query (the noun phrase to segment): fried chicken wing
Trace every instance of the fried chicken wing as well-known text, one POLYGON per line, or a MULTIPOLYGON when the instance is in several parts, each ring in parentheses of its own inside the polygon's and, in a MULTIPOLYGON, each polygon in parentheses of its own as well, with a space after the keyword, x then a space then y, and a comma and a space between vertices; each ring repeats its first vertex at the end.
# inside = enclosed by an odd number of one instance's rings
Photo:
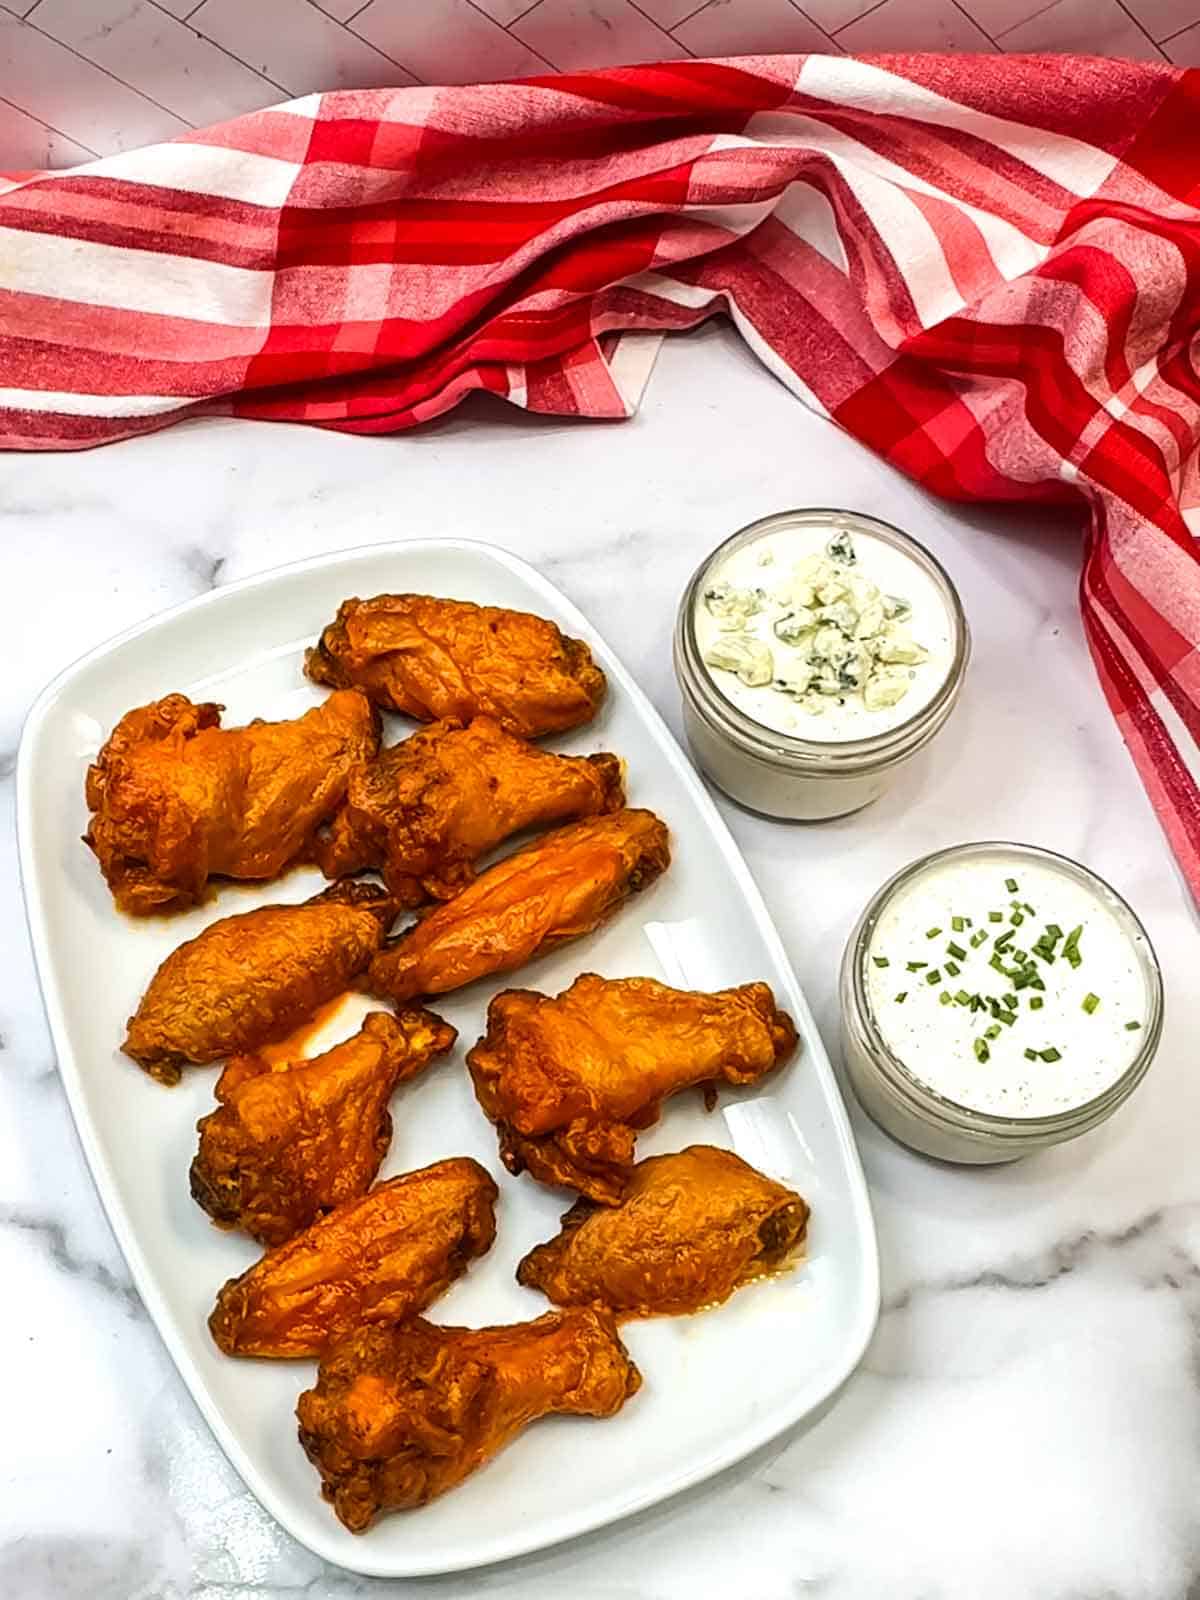
POLYGON ((305 852, 318 826, 341 805, 350 771, 374 757, 379 745, 379 715, 361 692, 341 691, 294 720, 221 729, 218 704, 194 704, 180 693, 129 712, 120 721, 87 774, 86 797, 91 816, 85 841, 94 850, 119 909, 138 915, 184 909, 200 901, 211 876, 260 881, 273 878, 305 852))
POLYGON ((449 899, 474 877, 472 862, 518 831, 616 810, 624 804, 621 764, 616 756, 604 753, 582 758, 552 754, 504 731, 493 718, 479 716, 466 727, 444 720, 416 733, 350 774, 345 803, 314 842, 314 857, 327 877, 333 878, 368 868, 379 868, 401 904, 414 906, 430 898, 449 899))
POLYGON ((178 947, 158 968, 129 1024, 122 1051, 163 1084, 178 1083, 183 1063, 205 1063, 248 1052, 285 1037, 318 1008, 345 990, 379 948, 396 911, 395 902, 382 886, 363 883, 340 883, 299 905, 273 905, 217 920, 195 938, 178 947))
POLYGON ((633 1169, 622 1204, 612 1209, 582 1197, 563 1217, 559 1236, 533 1249, 518 1266, 518 1282, 541 1291, 559 1306, 603 1304, 619 1317, 687 1313, 725 1301, 737 1288, 783 1267, 804 1241, 810 1209, 799 1194, 763 1176, 731 1151, 696 1144, 680 1152, 646 1159, 633 1169))
POLYGON ((208 1322, 214 1341, 225 1354, 285 1358, 315 1355, 359 1324, 400 1321, 426 1308, 466 1271, 471 1261, 486 1253, 494 1241, 497 1186, 488 1173, 471 1158, 452 1158, 382 1183, 358 1199, 347 1202, 263 1256, 259 1262, 223 1286, 208 1322))
POLYGON ((433 910, 372 961, 366 983, 371 993, 401 1002, 421 995, 443 993, 484 976, 513 969, 539 953, 600 926, 633 893, 653 882, 670 862, 667 827, 650 811, 626 809, 551 831, 484 872, 457 897, 433 910))
POLYGON ((328 1211, 367 1192, 390 1145, 392 1125, 387 1103, 396 1085, 417 1075, 430 1061, 451 1049, 457 1031, 432 1013, 413 1006, 397 1016, 379 1011, 368 1016, 357 1034, 315 1058, 271 1064, 257 1057, 241 1057, 227 1067, 215 1090, 220 1106, 198 1123, 199 1147, 190 1171, 191 1194, 219 1225, 239 1228, 268 1247, 281 1243, 328 1211))
POLYGON ((616 1414, 642 1383, 608 1312, 590 1309, 549 1313, 528 1323, 477 1329, 438 1326, 417 1318, 399 1327, 362 1327, 330 1349, 321 1361, 316 1386, 300 1395, 297 1408, 302 1446, 322 1477, 322 1494, 351 1532, 364 1532, 377 1512, 417 1508, 457 1485, 493 1457, 532 1421, 555 1412, 604 1418, 616 1414))
POLYGON ((514 1175, 526 1170, 541 1182, 573 1188, 603 1204, 616 1205, 632 1165, 637 1132, 657 1121, 663 1099, 691 1085, 752 1084, 789 1057, 798 1037, 790 1018, 776 1007, 770 988, 761 982, 711 994, 677 990, 648 978, 609 979, 586 973, 555 999, 527 990, 505 990, 490 1001, 487 1033, 467 1054, 478 1103, 498 1130, 502 1161, 514 1175))
POLYGON ((528 613, 419 594, 386 594, 367 599, 352 598, 341 603, 335 621, 323 630, 318 645, 307 653, 305 670, 312 681, 336 687, 360 687, 380 706, 427 721, 450 717, 465 723, 480 713, 493 717, 508 731, 529 738, 564 731, 592 719, 604 697, 607 681, 583 642, 566 636, 552 622, 528 613))

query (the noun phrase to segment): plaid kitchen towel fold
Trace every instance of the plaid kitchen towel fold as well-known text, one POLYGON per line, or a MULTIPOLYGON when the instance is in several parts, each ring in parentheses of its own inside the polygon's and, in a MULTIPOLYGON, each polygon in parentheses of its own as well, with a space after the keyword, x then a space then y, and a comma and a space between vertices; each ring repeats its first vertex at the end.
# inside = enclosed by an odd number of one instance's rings
POLYGON ((815 56, 679 62, 496 85, 316 94, 176 141, 57 172, 0 178, 0 445, 61 450, 112 441, 199 413, 282 419, 359 432, 390 432, 438 415, 478 388, 535 411, 611 418, 630 413, 649 365, 625 333, 687 329, 715 314, 727 314, 765 365, 795 393, 933 491, 957 499, 1082 503, 1091 521, 1081 589, 1084 624, 1104 689, 1194 893, 1200 898, 1200 581, 1188 517, 1196 515, 1200 382, 1195 361, 1200 325, 1200 73, 1094 58, 903 56, 858 59, 815 56))

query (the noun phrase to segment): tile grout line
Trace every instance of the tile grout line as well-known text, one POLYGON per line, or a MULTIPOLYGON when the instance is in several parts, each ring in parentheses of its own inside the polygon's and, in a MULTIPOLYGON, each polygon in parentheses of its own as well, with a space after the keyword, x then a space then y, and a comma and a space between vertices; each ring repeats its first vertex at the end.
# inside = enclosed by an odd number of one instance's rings
MULTIPOLYGON (((675 30, 692 20, 711 5, 712 0, 700 0, 699 4, 685 16, 681 18, 667 30, 675 38, 675 30)), ((682 40, 676 41, 682 44, 682 40)))
POLYGON ((67 140, 78 148, 84 150, 95 158, 100 159, 99 153, 92 149, 77 138, 46 122, 42 117, 38 116, 3 96, 0 96, 0 104, 8 105, 12 109, 38 123, 52 133, 67 140))
POLYGON ((107 69, 40 27, 26 19, 20 19, 23 24, 90 67, 175 119, 191 129, 194 125, 144 91, 135 87, 107 69))
POLYGON ((951 0, 951 2, 964 18, 980 31, 993 49, 999 49, 996 39, 983 26, 978 20, 968 12, 960 0, 951 0))
MULTIPOLYGON (((529 4, 506 24, 500 24, 506 32, 510 31, 513 23, 523 20, 542 3, 542 0, 531 0, 529 4)), ((368 5, 372 0, 367 0, 368 5)), ((515 39, 517 35, 511 35, 515 39)))
MULTIPOLYGON (((473 0, 466 0, 467 4, 481 16, 485 18, 495 27, 506 33, 545 65, 552 72, 556 73, 560 70, 546 57, 523 40, 509 28, 498 23, 473 0)), ((543 1, 536 0, 536 4, 530 7, 517 21, 522 20, 543 1)))
POLYGON ((1122 0, 1115 0, 1118 7, 1140 31, 1163 60, 1167 59, 1164 52, 1160 49, 1158 41, 1154 40, 1148 31, 1134 14, 1130 12, 1122 0))
MULTIPOLYGON (((840 28, 834 30, 831 36, 836 42, 840 42, 840 35, 849 28, 855 26, 869 16, 883 7, 889 0, 875 0, 874 4, 870 5, 868 9, 846 23, 842 24, 840 28)), ((1050 5, 1058 2, 1056 0, 1049 0, 1050 5)))
POLYGON ((1001 50, 1005 49, 1001 42, 1005 36, 1044 15, 1058 4, 1058 0, 1046 0, 1046 2, 1022 21, 1003 30, 995 36, 996 43, 1001 50))
MULTIPOLYGON (((637 0, 627 0, 631 8, 641 16, 662 35, 666 41, 679 45, 687 51, 689 56, 693 54, 683 41, 675 39, 671 31, 664 26, 642 9, 637 0)), ((514 22, 521 19, 515 17, 514 22)))
POLYGON ((1182 28, 1160 40, 1155 41, 1160 47, 1177 39, 1183 34, 1200 25, 1200 13, 1192 21, 1186 24, 1182 28))
POLYGON ((805 10, 799 0, 788 0, 788 4, 812 26, 816 29, 829 44, 834 44, 833 36, 825 27, 817 22, 805 10))

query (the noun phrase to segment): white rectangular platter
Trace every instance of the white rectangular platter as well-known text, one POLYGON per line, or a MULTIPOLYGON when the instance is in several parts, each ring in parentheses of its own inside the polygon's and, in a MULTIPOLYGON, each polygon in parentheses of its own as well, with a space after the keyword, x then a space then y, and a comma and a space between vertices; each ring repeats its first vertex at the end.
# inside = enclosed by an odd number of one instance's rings
MULTIPOLYGON (((821 1041, 758 891, 705 789, 654 709, 577 609, 529 566, 503 551, 471 542, 437 540, 384 545, 318 558, 229 586, 153 619, 82 659, 44 692, 27 721, 18 767, 19 849, 32 938, 59 1065, 91 1170, 138 1289, 195 1400, 250 1490, 290 1533, 327 1560, 368 1575, 409 1576, 449 1572, 514 1556, 585 1532, 666 1497, 727 1466, 814 1410, 859 1362, 877 1319, 878 1265, 869 1202, 844 1108, 821 1041), (671 827, 672 868, 601 931, 519 971, 433 1002, 461 1035, 453 1053, 394 1097, 395 1136, 381 1175, 390 1176, 450 1155, 474 1155, 500 1180, 497 1243, 430 1312, 433 1321, 474 1324, 530 1319, 548 1308, 542 1297, 515 1284, 515 1264, 534 1243, 551 1237, 570 1198, 502 1172, 493 1131, 475 1105, 462 1055, 482 1031, 489 995, 513 983, 558 993, 581 971, 653 977, 703 990, 765 979, 801 1030, 800 1055, 755 1091, 722 1093, 718 1110, 706 1115, 697 1091, 677 1097, 638 1145, 643 1156, 706 1141, 732 1148, 764 1172, 801 1190, 814 1210, 807 1258, 792 1272, 743 1291, 724 1307, 693 1317, 628 1324, 623 1335, 645 1378, 643 1390, 612 1420, 553 1418, 537 1424, 463 1486, 423 1510, 382 1517, 366 1535, 353 1536, 336 1521, 297 1442, 294 1406, 315 1365, 226 1359, 211 1343, 205 1322, 218 1287, 258 1256, 251 1241, 213 1228, 187 1191, 196 1120, 210 1109, 217 1068, 190 1068, 178 1088, 161 1088, 118 1052, 124 1024, 161 959, 212 920, 265 902, 304 899, 323 884, 306 868, 268 886, 226 886, 204 906, 182 916, 137 922, 119 915, 85 845, 84 769, 124 711, 175 690, 226 705, 225 724, 298 715, 322 695, 301 676, 301 655, 346 596, 407 589, 536 611, 588 642, 609 677, 610 695, 598 719, 557 744, 577 754, 611 748, 627 760, 630 804, 653 808, 671 827)), ((354 1030, 368 1003, 353 997, 310 1045, 313 1053, 354 1030)), ((388 742, 410 729, 389 717, 388 742)))

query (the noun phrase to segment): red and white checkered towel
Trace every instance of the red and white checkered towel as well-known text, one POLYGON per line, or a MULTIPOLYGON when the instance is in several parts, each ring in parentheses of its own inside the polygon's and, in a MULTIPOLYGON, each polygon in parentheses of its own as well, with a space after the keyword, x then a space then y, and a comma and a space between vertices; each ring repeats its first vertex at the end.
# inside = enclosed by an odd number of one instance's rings
POLYGON ((813 56, 682 62, 491 86, 328 93, 71 171, 0 179, 0 445, 49 449, 84 447, 157 428, 182 416, 217 413, 308 422, 356 432, 391 432, 439 414, 479 387, 536 411, 622 417, 636 404, 645 372, 623 330, 680 330, 727 313, 764 364, 798 395, 934 491, 953 498, 1086 504, 1091 530, 1082 583, 1083 619, 1105 692, 1193 890, 1200 897, 1200 573, 1187 518, 1196 511, 1200 399, 1200 73, 1088 57, 813 56))

